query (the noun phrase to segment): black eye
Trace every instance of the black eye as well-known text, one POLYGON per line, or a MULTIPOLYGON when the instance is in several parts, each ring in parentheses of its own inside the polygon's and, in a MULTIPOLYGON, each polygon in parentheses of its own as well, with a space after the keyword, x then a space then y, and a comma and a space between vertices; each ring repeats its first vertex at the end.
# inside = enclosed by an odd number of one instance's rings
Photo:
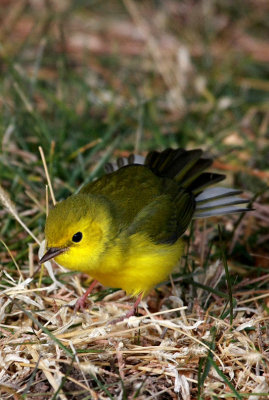
POLYGON ((81 232, 77 232, 77 233, 73 235, 72 240, 72 241, 77 243, 81 241, 82 237, 83 236, 81 232))

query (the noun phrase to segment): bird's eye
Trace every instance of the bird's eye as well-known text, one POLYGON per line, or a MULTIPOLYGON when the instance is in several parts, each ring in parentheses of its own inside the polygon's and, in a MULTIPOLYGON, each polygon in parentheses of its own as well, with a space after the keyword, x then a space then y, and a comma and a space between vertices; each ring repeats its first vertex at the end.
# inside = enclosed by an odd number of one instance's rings
POLYGON ((73 242, 77 243, 81 241, 82 240, 82 236, 83 236, 81 232, 77 232, 77 233, 73 235, 72 240, 73 242))

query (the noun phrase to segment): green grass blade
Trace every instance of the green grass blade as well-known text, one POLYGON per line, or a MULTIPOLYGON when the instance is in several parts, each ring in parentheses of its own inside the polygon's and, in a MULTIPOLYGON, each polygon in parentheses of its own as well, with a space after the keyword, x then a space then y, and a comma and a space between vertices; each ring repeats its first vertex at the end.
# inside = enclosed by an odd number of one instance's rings
POLYGON ((237 391, 231 383, 227 378, 226 376, 220 369, 216 363, 211 356, 209 359, 211 364, 219 375, 224 381, 226 384, 231 390, 236 397, 237 399, 241 400, 243 399, 241 395, 237 391))
POLYGON ((222 231, 220 225, 218 225, 218 230, 220 241, 221 250, 222 254, 222 258, 225 271, 225 273, 227 284, 228 292, 230 307, 230 325, 234 324, 233 323, 233 312, 234 304, 232 291, 232 287, 231 280, 228 267, 227 258, 225 252, 224 244, 222 238, 222 231))

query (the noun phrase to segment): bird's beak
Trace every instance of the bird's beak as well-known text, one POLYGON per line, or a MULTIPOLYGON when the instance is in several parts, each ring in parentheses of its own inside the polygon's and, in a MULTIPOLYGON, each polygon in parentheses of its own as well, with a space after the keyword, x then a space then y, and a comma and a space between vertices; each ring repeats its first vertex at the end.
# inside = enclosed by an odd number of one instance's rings
POLYGON ((63 253, 69 249, 67 248, 62 248, 52 247, 50 248, 49 248, 42 258, 39 260, 39 264, 42 264, 47 261, 63 253))

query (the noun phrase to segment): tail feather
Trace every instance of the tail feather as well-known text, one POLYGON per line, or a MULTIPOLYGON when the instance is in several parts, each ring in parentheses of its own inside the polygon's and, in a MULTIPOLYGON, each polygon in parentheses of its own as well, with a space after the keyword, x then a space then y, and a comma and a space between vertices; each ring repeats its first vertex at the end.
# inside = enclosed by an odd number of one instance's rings
POLYGON ((216 208, 220 208, 224 206, 241 204, 248 203, 248 201, 238 197, 232 198, 234 197, 227 197, 229 198, 225 198, 214 200, 208 201, 210 202, 202 203, 200 206, 198 202, 196 208, 198 210, 204 210, 216 208))
POLYGON ((187 188, 194 180, 200 176, 202 172, 211 166, 212 162, 212 159, 200 158, 195 164, 185 175, 181 184, 184 188, 187 188))
POLYGON ((183 156, 178 159, 174 169, 174 172, 172 168, 171 175, 173 176, 169 176, 179 183, 181 184, 183 179, 188 172, 190 170, 194 167, 201 157, 203 153, 201 149, 197 149, 193 150, 187 151, 186 152, 183 156))
MULTIPOLYGON (((157 151, 153 151, 149 153, 148 153, 145 160, 145 165, 150 167, 152 169, 156 169, 158 164, 159 162, 160 164, 160 160, 164 158, 161 154, 163 154, 157 151)), ((171 149, 167 149, 165 150, 169 150, 169 154, 171 149)), ((166 157, 168 158, 166 154, 166 157)), ((166 153, 167 155, 167 152, 166 153)))
POLYGON ((224 197, 228 197, 241 194, 242 192, 241 190, 223 187, 215 187, 213 188, 209 188, 204 191, 201 193, 196 197, 196 202, 198 203, 211 201, 209 200, 213 199, 218 199, 224 197))
POLYGON ((203 218, 213 216, 235 213, 244 212, 251 210, 248 208, 237 207, 240 205, 247 204, 249 201, 240 197, 237 197, 238 194, 242 194, 240 190, 232 189, 221 187, 217 187, 213 188, 209 188, 199 194, 196 198, 196 208, 194 218, 203 218))
POLYGON ((126 157, 121 157, 117 158, 116 162, 107 162, 104 166, 105 172, 108 174, 112 173, 125 166, 135 164, 139 164, 143 165, 145 161, 145 157, 135 154, 131 154, 128 158, 126 157))
POLYGON ((143 165, 145 162, 145 157, 140 155, 135 154, 131 154, 128 158, 128 164, 139 164, 143 165))
POLYGON ((193 219, 200 218, 206 218, 214 216, 220 216, 228 214, 240 213, 250 211, 253 209, 245 208, 234 207, 228 206, 230 207, 217 208, 219 209, 213 209, 201 212, 196 211, 193 217, 193 219))
POLYGON ((211 173, 209 172, 204 172, 195 179, 187 188, 190 191, 196 195, 197 195, 203 191, 207 187, 212 185, 225 179, 226 176, 222 174, 211 173))
MULTIPOLYGON (((179 151, 168 148, 162 152, 157 155, 153 164, 151 168, 152 168, 160 174, 165 174, 167 169, 168 171, 174 163, 175 160, 177 156, 178 155, 183 153, 183 149, 179 149, 179 151)), ((148 165, 146 164, 148 160, 146 159, 145 165, 148 165)))
POLYGON ((193 218, 201 218, 248 211, 250 209, 241 207, 249 201, 239 197, 235 197, 242 192, 238 190, 225 188, 221 187, 207 188, 225 179, 225 175, 214 173, 204 171, 211 166, 213 160, 206 158, 202 158, 203 154, 202 150, 198 149, 188 151, 180 148, 176 150, 167 149, 162 152, 150 152, 146 158, 145 163, 156 175, 173 179, 184 189, 195 196, 196 208, 193 218))
POLYGON ((176 171, 177 173, 179 169, 176 160, 184 156, 187 150, 181 149, 174 150, 169 148, 161 152, 154 151, 149 153, 148 154, 145 161, 145 165, 149 167, 156 175, 161 176, 169 177, 173 178, 175 174, 173 170, 176 166, 176 171))
POLYGON ((158 176, 172 179, 178 183, 180 189, 176 201, 180 200, 177 205, 181 215, 182 226, 188 225, 183 220, 186 213, 184 198, 182 191, 191 194, 191 198, 194 198, 196 206, 194 218, 203 218, 233 213, 245 212, 251 210, 248 208, 241 207, 249 201, 237 196, 242 192, 239 190, 222 187, 207 188, 225 179, 225 175, 214 173, 204 171, 212 165, 212 160, 208 158, 203 158, 203 152, 201 149, 187 150, 180 148, 176 150, 169 148, 161 152, 155 151, 149 152, 146 158, 132 154, 128 158, 122 157, 117 160, 117 163, 106 163, 105 168, 107 173, 111 173, 122 167, 132 164, 143 164, 152 170, 158 176))

